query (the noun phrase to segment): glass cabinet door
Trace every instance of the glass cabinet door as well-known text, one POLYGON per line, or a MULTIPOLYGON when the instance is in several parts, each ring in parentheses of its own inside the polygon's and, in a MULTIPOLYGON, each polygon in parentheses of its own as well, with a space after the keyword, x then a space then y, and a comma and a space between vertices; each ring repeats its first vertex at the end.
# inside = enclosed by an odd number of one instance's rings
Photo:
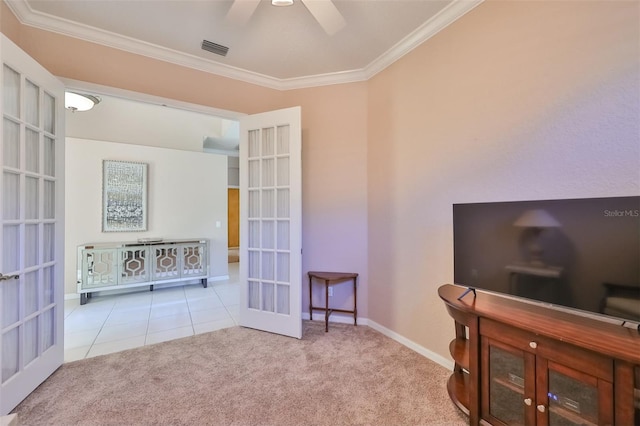
POLYGON ((81 263, 82 271, 82 288, 88 288, 114 286, 118 284, 118 274, 117 249, 86 249, 82 251, 83 259, 81 263))
POLYGON ((518 425, 530 425, 535 423, 535 414, 533 410, 535 391, 535 381, 534 377, 535 361, 534 355, 488 338, 482 338, 483 362, 483 371, 488 373, 482 377, 482 418, 493 424, 518 425))
POLYGON ((133 246, 135 247, 126 247, 120 250, 120 261, 119 263, 121 268, 119 284, 126 284, 146 282, 150 280, 151 271, 149 259, 149 253, 150 249, 147 247, 133 246))
POLYGON ((582 372, 577 371, 565 366, 543 359, 538 359, 538 395, 536 408, 538 412, 538 424, 554 426, 599 425, 613 424, 611 407, 601 407, 601 401, 606 400, 612 401, 613 387, 611 383, 582 372))
POLYGON ((195 276, 200 276, 206 273, 206 261, 205 257, 208 255, 206 251, 206 244, 198 243, 192 244, 184 244, 182 248, 182 264, 181 275, 182 277, 195 276))
POLYGON ((152 272, 152 278, 154 281, 169 280, 180 278, 180 268, 179 264, 180 260, 180 254, 179 256, 180 247, 176 245, 157 245, 152 250, 153 253, 152 262, 153 267, 152 272))

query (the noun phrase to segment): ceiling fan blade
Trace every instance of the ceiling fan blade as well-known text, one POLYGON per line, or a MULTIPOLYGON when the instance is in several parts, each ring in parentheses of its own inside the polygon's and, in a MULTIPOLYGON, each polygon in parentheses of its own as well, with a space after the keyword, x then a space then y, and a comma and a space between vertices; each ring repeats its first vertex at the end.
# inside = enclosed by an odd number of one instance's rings
POLYGON ((322 27, 328 35, 333 35, 342 29, 346 24, 346 23, 342 15, 333 3, 332 0, 302 0, 302 2, 322 27))
POLYGON ((235 0, 228 12, 226 18, 232 22, 238 25, 242 25, 246 24, 252 15, 259 4, 261 0, 235 0))

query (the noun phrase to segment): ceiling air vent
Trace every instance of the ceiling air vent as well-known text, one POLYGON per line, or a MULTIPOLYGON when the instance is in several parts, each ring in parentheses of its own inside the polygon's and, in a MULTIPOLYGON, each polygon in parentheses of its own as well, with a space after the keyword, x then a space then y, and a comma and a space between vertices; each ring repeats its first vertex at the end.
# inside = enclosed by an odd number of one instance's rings
POLYGON ((207 40, 203 40, 202 43, 201 47, 202 49, 222 56, 226 56, 229 49, 228 47, 218 44, 212 42, 207 40))

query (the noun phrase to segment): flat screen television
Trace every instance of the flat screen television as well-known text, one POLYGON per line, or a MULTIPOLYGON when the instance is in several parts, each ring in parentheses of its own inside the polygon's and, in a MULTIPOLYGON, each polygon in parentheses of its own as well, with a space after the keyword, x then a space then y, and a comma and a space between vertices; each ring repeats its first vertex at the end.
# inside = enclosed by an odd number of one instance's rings
POLYGON ((454 283, 470 288, 489 291, 596 314, 604 319, 638 324, 640 319, 640 196, 623 197, 453 204, 454 255, 454 283))

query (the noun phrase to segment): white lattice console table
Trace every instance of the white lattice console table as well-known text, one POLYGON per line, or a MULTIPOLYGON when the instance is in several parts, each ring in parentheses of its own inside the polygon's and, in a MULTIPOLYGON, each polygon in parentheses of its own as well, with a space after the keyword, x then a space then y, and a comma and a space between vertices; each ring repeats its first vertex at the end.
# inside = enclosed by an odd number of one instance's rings
POLYGON ((167 240, 148 242, 91 243, 78 246, 77 281, 77 291, 80 295, 83 306, 93 292, 143 286, 149 286, 152 292, 154 284, 183 281, 199 280, 206 289, 209 270, 208 239, 194 239, 190 240, 167 240))

